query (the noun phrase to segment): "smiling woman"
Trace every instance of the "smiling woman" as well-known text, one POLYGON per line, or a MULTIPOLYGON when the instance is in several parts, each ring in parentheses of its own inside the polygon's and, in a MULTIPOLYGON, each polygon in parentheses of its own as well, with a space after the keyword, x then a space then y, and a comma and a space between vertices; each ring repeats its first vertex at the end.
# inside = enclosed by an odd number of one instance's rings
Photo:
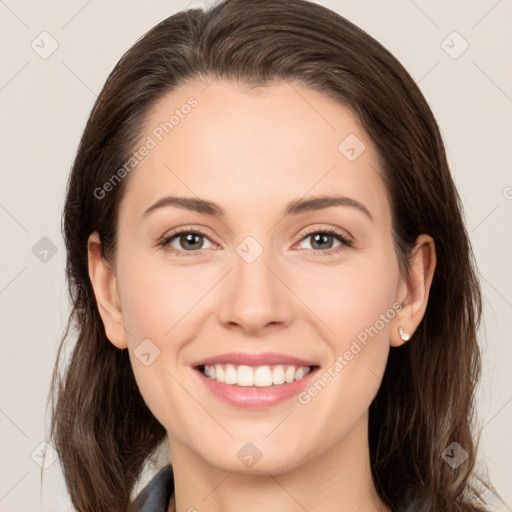
POLYGON ((74 506, 79 511, 199 511, 205 498, 210 511, 454 511, 484 511, 474 467, 477 441, 473 433, 473 394, 481 366, 476 334, 481 312, 480 292, 459 198, 450 174, 438 126, 420 90, 398 61, 369 35, 329 9, 301 0, 224 0, 207 11, 187 10, 163 20, 126 53, 109 77, 90 116, 70 175, 64 217, 68 279, 74 306, 69 322, 78 329, 78 339, 63 379, 54 369, 52 434, 74 506), (145 463, 163 443, 172 461, 135 499, 134 491, 145 463))

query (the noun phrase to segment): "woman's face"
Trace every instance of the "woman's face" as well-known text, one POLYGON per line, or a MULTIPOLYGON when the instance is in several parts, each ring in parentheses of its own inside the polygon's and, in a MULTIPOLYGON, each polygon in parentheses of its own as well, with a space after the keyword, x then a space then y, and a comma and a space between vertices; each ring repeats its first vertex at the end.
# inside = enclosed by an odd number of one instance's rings
POLYGON ((209 85, 194 83, 176 89, 157 104, 143 129, 135 169, 130 171, 130 180, 120 210, 114 282, 124 333, 108 337, 119 348, 128 347, 137 383, 151 411, 168 431, 171 449, 182 449, 223 470, 256 472, 288 470, 342 446, 355 437, 365 438, 368 408, 378 389, 386 364, 390 343, 398 327, 396 314, 405 295, 392 240, 390 207, 379 173, 376 150, 349 108, 296 83, 281 83, 248 92, 220 80, 209 85), (213 373, 224 384, 202 374, 204 362, 218 363, 213 373), (190 200, 181 206, 168 197, 190 200))

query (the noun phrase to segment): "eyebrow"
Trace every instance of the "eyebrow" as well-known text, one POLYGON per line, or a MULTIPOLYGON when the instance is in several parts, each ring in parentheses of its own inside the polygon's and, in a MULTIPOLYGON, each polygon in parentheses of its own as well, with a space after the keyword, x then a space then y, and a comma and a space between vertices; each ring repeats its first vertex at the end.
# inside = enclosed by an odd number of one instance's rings
MULTIPOLYGON (((283 212, 283 216, 292 215, 297 215, 306 212, 317 211, 328 208, 338 206, 352 207, 363 213, 372 221, 374 220, 366 206, 354 199, 343 196, 322 196, 313 198, 295 200, 288 203, 283 212)), ((192 198, 172 196, 168 196, 160 199, 144 211, 143 218, 147 217, 151 213, 162 208, 172 206, 219 218, 225 218, 226 214, 225 210, 217 204, 213 202, 197 198, 192 198)))

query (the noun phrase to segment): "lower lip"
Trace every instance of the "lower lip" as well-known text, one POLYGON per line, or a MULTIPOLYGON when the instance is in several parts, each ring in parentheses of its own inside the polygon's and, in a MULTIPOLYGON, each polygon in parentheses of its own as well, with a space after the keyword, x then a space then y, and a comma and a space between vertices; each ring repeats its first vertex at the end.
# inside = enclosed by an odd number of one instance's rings
POLYGON ((232 385, 221 383, 204 375, 198 368, 194 368, 202 381, 213 394, 234 406, 245 408, 266 408, 275 405, 298 395, 310 382, 313 376, 317 373, 318 367, 314 367, 306 376, 299 380, 284 384, 265 387, 232 385))

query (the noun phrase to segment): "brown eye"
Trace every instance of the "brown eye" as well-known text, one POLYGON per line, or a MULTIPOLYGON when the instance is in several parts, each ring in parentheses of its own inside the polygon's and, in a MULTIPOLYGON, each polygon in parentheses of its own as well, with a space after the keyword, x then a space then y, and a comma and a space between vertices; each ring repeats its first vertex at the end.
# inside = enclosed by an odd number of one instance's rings
POLYGON ((171 234, 163 239, 160 245, 165 249, 177 253, 184 253, 188 252, 192 255, 202 249, 210 248, 212 244, 204 233, 194 230, 183 230, 171 234), (210 244, 205 246, 205 241, 210 244))
POLYGON ((180 234, 178 238, 179 240, 179 244, 186 250, 201 249, 203 245, 204 241, 202 235, 197 233, 190 233, 186 234, 180 234))
POLYGON ((306 247, 306 249, 310 249, 316 252, 330 254, 339 250, 346 246, 351 247, 351 241, 343 234, 333 229, 329 230, 320 230, 312 231, 303 236, 302 241, 309 241, 310 247, 306 247))

